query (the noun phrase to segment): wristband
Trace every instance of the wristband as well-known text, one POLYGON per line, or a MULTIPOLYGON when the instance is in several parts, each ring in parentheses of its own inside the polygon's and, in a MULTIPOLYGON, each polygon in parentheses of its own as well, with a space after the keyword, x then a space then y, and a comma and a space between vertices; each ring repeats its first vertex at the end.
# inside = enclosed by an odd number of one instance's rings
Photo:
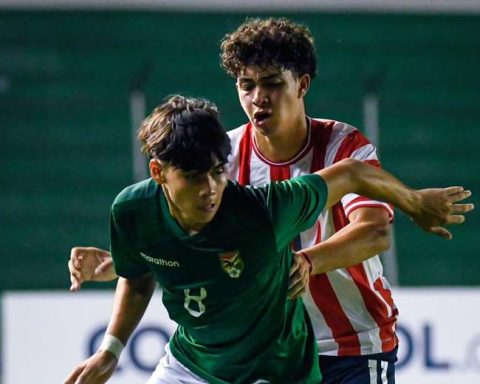
POLYGON ((311 260, 307 253, 299 251, 301 252, 298 252, 302 255, 307 262, 309 266, 309 273, 311 274, 313 267, 311 260))
POLYGON ((108 334, 107 333, 104 337, 102 342, 99 348, 99 350, 106 350, 112 353, 117 359, 118 360, 122 351, 124 347, 124 344, 116 337, 112 335, 108 334))

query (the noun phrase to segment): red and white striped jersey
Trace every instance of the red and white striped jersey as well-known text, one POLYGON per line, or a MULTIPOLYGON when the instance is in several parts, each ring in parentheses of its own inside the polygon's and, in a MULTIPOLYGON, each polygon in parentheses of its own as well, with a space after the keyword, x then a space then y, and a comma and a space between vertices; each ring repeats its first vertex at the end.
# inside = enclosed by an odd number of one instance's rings
MULTIPOLYGON (((391 351, 396 345, 395 325, 398 312, 392 298, 389 285, 383 274, 382 265, 377 255, 360 264, 318 275, 311 275, 309 289, 304 296, 304 301, 307 308, 315 331, 320 355, 350 356, 371 354, 391 351)), ((228 132, 233 146, 230 161, 229 177, 243 185, 260 185, 275 180, 283 180, 317 171, 345 158, 354 158, 380 167, 375 148, 355 127, 336 121, 308 118, 308 139, 303 149, 290 161, 282 163, 274 163, 265 158, 256 147, 253 133, 254 127, 250 123, 228 132)), ((320 215, 314 227, 300 234, 294 246, 295 249, 306 248, 325 240, 349 223, 348 218, 349 214, 359 207, 376 207, 387 210, 393 219, 392 207, 383 202, 373 200, 354 194, 350 194, 343 197, 340 202, 320 215)))

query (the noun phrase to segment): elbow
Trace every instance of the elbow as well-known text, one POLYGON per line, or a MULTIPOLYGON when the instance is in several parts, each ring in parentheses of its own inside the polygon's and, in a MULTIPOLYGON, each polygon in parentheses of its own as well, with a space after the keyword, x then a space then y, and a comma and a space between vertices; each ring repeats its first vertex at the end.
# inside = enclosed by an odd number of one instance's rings
POLYGON ((351 175, 355 175, 359 172, 358 169, 362 163, 361 161, 351 158, 347 158, 341 160, 336 163, 335 164, 344 168, 348 170, 351 175))
POLYGON ((374 235, 374 241, 376 252, 377 254, 385 251, 389 249, 391 245, 391 225, 388 223, 376 223, 372 225, 372 232, 374 235))
POLYGON ((361 179, 360 175, 362 174, 362 167, 364 167, 364 165, 361 161, 350 158, 340 160, 337 164, 342 167, 345 172, 348 173, 350 180, 354 182, 354 185, 358 185, 360 183, 361 179))

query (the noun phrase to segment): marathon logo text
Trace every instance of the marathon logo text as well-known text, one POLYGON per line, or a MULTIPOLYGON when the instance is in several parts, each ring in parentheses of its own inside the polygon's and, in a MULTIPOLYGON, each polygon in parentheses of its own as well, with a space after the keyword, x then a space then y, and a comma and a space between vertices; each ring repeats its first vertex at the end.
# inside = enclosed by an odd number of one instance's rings
POLYGON ((178 268, 180 265, 178 261, 164 260, 166 259, 158 258, 154 258, 141 252, 140 251, 140 255, 147 261, 154 264, 162 266, 178 268))

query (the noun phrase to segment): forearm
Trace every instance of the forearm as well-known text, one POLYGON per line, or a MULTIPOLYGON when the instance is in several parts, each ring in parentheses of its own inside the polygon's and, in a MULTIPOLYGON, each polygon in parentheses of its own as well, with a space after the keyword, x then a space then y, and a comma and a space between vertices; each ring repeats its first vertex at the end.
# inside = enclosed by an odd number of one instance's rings
POLYGON ((112 314, 106 333, 117 337, 125 345, 129 337, 137 326, 145 311, 153 294, 155 287, 155 281, 153 275, 148 274, 136 279, 129 279, 119 278, 117 285, 112 314))
POLYGON ((395 177, 389 173, 383 170, 356 160, 348 159, 335 164, 331 167, 326 168, 316 173, 324 178, 328 186, 328 196, 326 206, 327 209, 336 203, 345 195, 349 193, 355 193, 376 200, 387 202, 396 206, 406 213, 414 213, 418 203, 418 196, 416 192, 408 187, 395 177))
POLYGON ((334 270, 340 268, 352 266, 358 264, 379 253, 387 249, 390 244, 389 224, 385 225, 369 222, 357 222, 349 224, 326 240, 316 245, 302 250, 303 252, 307 253, 312 264, 312 274, 318 274, 334 270))

